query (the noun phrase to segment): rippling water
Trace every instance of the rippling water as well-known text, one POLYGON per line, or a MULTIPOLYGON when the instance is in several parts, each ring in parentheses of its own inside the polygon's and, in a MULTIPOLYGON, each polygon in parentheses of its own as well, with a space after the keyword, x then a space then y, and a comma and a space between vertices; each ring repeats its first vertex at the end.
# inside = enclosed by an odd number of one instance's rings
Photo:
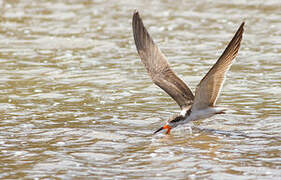
POLYGON ((55 177, 65 179, 86 178, 145 179, 281 179, 281 124, 280 120, 281 86, 281 3, 275 0, 263 1, 223 1, 168 1, 128 1, 33 1, 5 0, 0 2, 1 11, 0 32, 0 158, 0 179, 27 178, 51 178, 55 177), (138 9, 150 33, 168 58, 173 69, 185 80, 192 90, 220 55, 242 21, 246 22, 244 37, 238 57, 230 71, 218 104, 232 109, 229 114, 216 116, 191 125, 173 130, 170 136, 160 134, 152 136, 152 132, 161 126, 170 115, 179 111, 177 105, 160 89, 153 85, 138 57, 132 37, 131 20, 134 9, 138 9))

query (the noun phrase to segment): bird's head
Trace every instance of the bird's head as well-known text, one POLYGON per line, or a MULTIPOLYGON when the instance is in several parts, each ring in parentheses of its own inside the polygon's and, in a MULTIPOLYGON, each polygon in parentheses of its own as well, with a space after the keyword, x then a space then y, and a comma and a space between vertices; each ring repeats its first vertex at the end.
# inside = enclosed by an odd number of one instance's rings
POLYGON ((155 134, 161 131, 162 130, 167 129, 166 134, 170 134, 170 130, 175 127, 182 123, 185 118, 185 116, 181 115, 176 115, 172 116, 164 126, 160 128, 156 131, 153 133, 155 134))
POLYGON ((155 134, 162 130, 167 129, 166 134, 170 134, 170 131, 172 128, 169 124, 168 122, 167 124, 160 128, 156 131, 153 133, 155 134))

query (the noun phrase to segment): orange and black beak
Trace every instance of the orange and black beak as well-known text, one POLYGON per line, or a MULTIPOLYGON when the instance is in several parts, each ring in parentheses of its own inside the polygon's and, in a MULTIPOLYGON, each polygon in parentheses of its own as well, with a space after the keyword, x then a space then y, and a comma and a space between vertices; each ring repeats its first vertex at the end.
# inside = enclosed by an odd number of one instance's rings
POLYGON ((168 129, 167 130, 166 134, 170 134, 171 126, 167 125, 164 125, 164 126, 160 128, 156 131, 153 133, 155 134, 164 129, 168 129))

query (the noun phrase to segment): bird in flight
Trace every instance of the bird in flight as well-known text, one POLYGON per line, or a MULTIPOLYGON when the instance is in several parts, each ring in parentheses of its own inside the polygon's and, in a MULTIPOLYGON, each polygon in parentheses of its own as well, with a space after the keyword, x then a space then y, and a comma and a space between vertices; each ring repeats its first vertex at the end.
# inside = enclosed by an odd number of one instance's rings
POLYGON ((226 109, 221 107, 215 106, 224 82, 226 74, 238 53, 238 52, 242 38, 244 21, 240 26, 232 39, 218 60, 203 78, 197 86, 194 95, 187 85, 179 78, 171 68, 165 56, 154 42, 146 29, 138 12, 136 10, 133 15, 132 25, 135 44, 140 58, 153 82, 174 99, 181 109, 180 113, 171 117, 164 126, 155 131, 154 134, 164 129, 167 129, 166 134, 169 134, 171 129, 183 124, 193 121, 210 117, 217 114, 224 114, 226 109))

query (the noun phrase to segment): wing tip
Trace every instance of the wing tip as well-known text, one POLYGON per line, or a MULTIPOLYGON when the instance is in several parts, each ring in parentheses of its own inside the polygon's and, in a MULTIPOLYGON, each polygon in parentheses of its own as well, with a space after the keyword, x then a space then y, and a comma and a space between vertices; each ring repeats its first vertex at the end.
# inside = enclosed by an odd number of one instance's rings
POLYGON ((132 20, 133 29, 135 29, 141 20, 139 13, 137 9, 135 9, 133 15, 133 22, 132 20))
POLYGON ((139 13, 137 9, 135 9, 133 15, 133 19, 140 18, 139 13))
POLYGON ((244 29, 245 21, 242 21, 242 22, 237 32, 242 31, 243 33, 244 29))
POLYGON ((135 9, 133 15, 132 21, 133 35, 135 42, 135 43, 136 46, 138 53, 140 49, 144 49, 144 41, 145 39, 143 37, 145 33, 145 28, 142 22, 142 20, 137 9, 135 9))
POLYGON ((134 14, 138 14, 139 13, 137 9, 134 9, 134 14))

